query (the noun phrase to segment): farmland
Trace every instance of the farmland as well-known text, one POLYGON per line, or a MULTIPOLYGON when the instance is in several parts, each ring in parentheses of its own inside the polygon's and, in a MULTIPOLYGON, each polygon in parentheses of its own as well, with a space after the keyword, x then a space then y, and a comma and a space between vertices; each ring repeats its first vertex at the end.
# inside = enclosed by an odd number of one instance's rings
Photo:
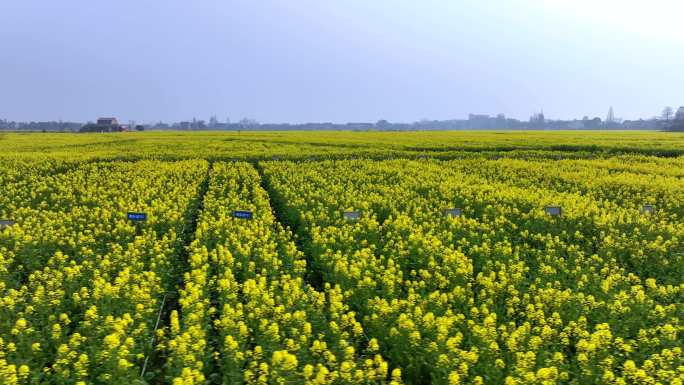
POLYGON ((140 133, 88 135, 56 134, 0 134, 0 219, 5 220, 0 231, 0 382, 11 384, 514 384, 682 384, 684 370, 684 134, 636 132, 503 132, 344 132, 140 133))

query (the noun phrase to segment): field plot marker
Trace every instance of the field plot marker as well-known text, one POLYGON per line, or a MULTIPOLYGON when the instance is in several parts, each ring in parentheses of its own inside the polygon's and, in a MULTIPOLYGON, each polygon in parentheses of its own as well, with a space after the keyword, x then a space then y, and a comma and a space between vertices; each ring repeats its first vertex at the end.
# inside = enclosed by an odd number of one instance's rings
POLYGON ((645 204, 641 209, 641 213, 644 214, 654 214, 655 212, 654 206, 650 204, 645 204))
POLYGON ((559 206, 546 206, 544 207, 544 211, 547 215, 554 216, 561 216, 562 214, 562 208, 559 206))
POLYGON ((11 220, 1 219, 0 222, 0 230, 3 230, 10 227, 14 226, 16 223, 16 222, 11 220))
POLYGON ((343 214, 344 219, 345 219, 348 221, 356 221, 360 219, 361 213, 360 211, 345 211, 343 214))
POLYGON ((133 221, 138 222, 147 220, 147 214, 145 213, 128 212, 127 215, 127 219, 133 221))
POLYGON ((253 218, 253 213, 252 211, 242 210, 234 210, 231 215, 235 218, 241 219, 252 220, 253 218))
POLYGON ((445 217, 450 218, 457 217, 461 216, 462 212, 463 211, 459 208, 448 208, 443 210, 443 213, 445 217))
MULTIPOLYGON (((161 305, 159 310, 158 315, 153 332, 153 335, 151 340, 150 347, 153 351, 156 337, 156 332, 158 328, 160 322, 161 316, 162 311, 165 304, 165 299, 166 301, 167 294, 164 294, 161 305)), ((147 354, 141 371, 141 375, 140 378, 142 379, 144 376, 151 352, 147 354)))
POLYGON ((135 223, 136 234, 140 236, 141 230, 140 222, 146 222, 147 220, 147 215, 146 213, 138 212, 128 212, 127 215, 127 219, 135 223))

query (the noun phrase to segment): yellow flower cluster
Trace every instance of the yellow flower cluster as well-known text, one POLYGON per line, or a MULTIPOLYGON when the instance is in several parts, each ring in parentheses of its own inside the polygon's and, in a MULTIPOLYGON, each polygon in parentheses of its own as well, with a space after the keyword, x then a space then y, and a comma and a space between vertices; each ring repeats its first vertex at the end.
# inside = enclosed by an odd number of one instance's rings
POLYGON ((156 319, 164 294, 176 284, 179 265, 180 240, 208 165, 206 161, 161 162, 157 161, 125 162, 86 162, 37 161, 29 165, 4 160, 0 169, 0 185, 4 186, 0 199, 0 218, 15 220, 15 225, 0 231, 0 303, 0 383, 131 383, 140 379, 141 368, 146 357, 154 352, 151 343, 156 319), (149 220, 137 225, 127 220, 127 212, 146 212, 149 220))
MULTIPOLYGON (((327 143, 298 144, 291 136, 275 146, 268 134, 253 134, 260 144, 240 142, 234 155, 221 145, 203 151, 213 134, 206 135, 174 154, 179 139, 168 139, 164 148, 155 148, 154 136, 141 136, 137 148, 144 159, 114 136, 104 142, 56 137, 51 158, 30 151, 34 145, 17 136, 11 140, 11 154, 0 155, 0 218, 18 222, 0 232, 0 384, 172 383, 183 384, 528 384, 682 384, 684 380, 684 247, 683 160, 639 155, 606 156, 587 147, 574 154, 537 150, 552 145, 541 138, 537 148, 516 141, 517 150, 504 159, 499 152, 465 153, 434 138, 428 144, 411 135, 394 144, 377 134, 353 142, 378 159, 394 154, 414 158, 424 149, 455 160, 390 160, 262 161, 257 165, 199 160, 168 161, 179 158, 271 157, 275 153, 298 159, 312 154, 340 156, 364 152, 342 146, 354 135, 343 134, 327 143), (126 220, 126 212, 146 212, 149 220, 137 224, 126 220), (232 210, 251 210, 254 219, 233 218, 232 210), (562 206, 561 216, 545 215, 546 205, 562 206), (461 216, 444 216, 446 208, 461 208, 461 216), (87 149, 82 155, 69 154, 71 146, 87 149), (642 213, 644 204, 654 205, 655 214, 642 213), (359 219, 344 218, 349 211, 360 211, 359 219), (127 161, 100 160, 119 156, 127 161)), ((457 147, 482 150, 480 143, 457 147)), ((630 139, 635 145, 644 143, 638 134, 630 139)), ((492 135, 485 143, 503 143, 492 135)), ((600 146, 614 148, 607 137, 600 146)))
POLYGON ((481 383, 527 384, 582 383, 674 383, 684 380, 683 340, 684 284, 684 225, 677 218, 683 214, 680 206, 682 182, 675 176, 663 171, 641 184, 644 158, 624 157, 612 160, 561 160, 556 167, 536 160, 482 159, 451 161, 328 161, 311 163, 304 167, 292 162, 262 162, 268 186, 303 239, 304 249, 310 252, 310 268, 331 285, 339 286, 351 310, 355 312, 367 336, 378 341, 382 354, 401 368, 406 383, 420 383, 427 379, 436 384, 481 383), (663 215, 644 215, 640 209, 645 202, 659 207, 663 215), (544 214, 543 206, 560 205, 563 211, 559 218, 544 214), (442 211, 450 206, 463 209, 460 217, 446 217, 442 211), (354 210, 362 212, 360 220, 347 221, 341 213, 354 210))
MULTIPOLYGON (((684 141, 680 135, 649 131, 602 132, 598 131, 517 131, 495 132, 490 130, 462 131, 425 130, 392 132, 370 130, 361 132, 319 130, 267 132, 258 129, 241 131, 190 131, 151 131, 131 133, 105 133, 93 135, 62 133, 1 133, 2 149, 0 156, 29 160, 52 158, 85 161, 107 159, 124 160, 157 159, 172 160, 206 158, 215 160, 276 159, 302 160, 334 158, 358 158, 385 159, 389 157, 404 157, 420 160, 425 157, 448 158, 528 158, 569 159, 606 157, 614 153, 625 153, 668 156, 684 155, 684 141)), ((648 163, 644 162, 643 168, 650 170, 654 167, 667 166, 674 169, 672 159, 664 159, 662 163, 652 157, 639 156, 650 159, 648 163)))
POLYGON ((402 379, 390 377, 388 364, 379 353, 377 341, 373 340, 366 346, 366 337, 355 313, 351 311, 339 286, 324 285, 318 290, 306 282, 306 262, 294 243, 292 235, 274 217, 266 191, 262 188, 258 171, 246 163, 215 163, 194 239, 190 247, 190 271, 186 273, 180 299, 181 312, 172 318, 168 368, 174 384, 200 384, 217 375, 223 383, 293 384, 297 383, 322 384, 400 383, 402 379), (253 220, 232 218, 232 210, 251 210, 255 216, 253 220))

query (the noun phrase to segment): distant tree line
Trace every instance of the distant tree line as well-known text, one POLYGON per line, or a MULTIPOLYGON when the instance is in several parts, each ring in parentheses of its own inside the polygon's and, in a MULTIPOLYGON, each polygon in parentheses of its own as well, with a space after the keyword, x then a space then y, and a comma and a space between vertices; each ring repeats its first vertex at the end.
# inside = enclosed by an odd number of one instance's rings
POLYGON ((245 131, 332 130, 347 130, 366 131, 370 130, 385 131, 447 130, 481 130, 506 129, 515 130, 536 129, 559 130, 580 129, 593 130, 603 129, 624 130, 655 130, 664 128, 661 122, 657 119, 611 122, 605 121, 598 117, 572 120, 558 120, 546 119, 540 114, 535 114, 529 121, 507 118, 501 113, 495 116, 471 114, 468 119, 439 120, 430 120, 426 119, 411 123, 394 123, 383 119, 376 122, 353 122, 347 123, 315 122, 298 124, 282 123, 261 123, 247 118, 235 123, 219 123, 207 124, 202 120, 181 122, 169 124, 161 122, 148 126, 153 130, 170 130, 193 131, 198 130, 245 131))
POLYGON ((684 131, 684 106, 680 106, 675 113, 674 108, 667 106, 669 107, 665 107, 661 115, 662 120, 665 121, 665 129, 672 131, 684 131))
MULTIPOLYGON (((598 117, 591 118, 585 115, 582 119, 564 120, 547 119, 542 112, 533 114, 527 121, 507 117, 503 114, 492 116, 484 114, 469 114, 468 119, 436 120, 422 120, 411 123, 394 123, 383 119, 376 122, 353 122, 345 123, 317 122, 297 124, 283 123, 260 123, 253 119, 245 118, 233 123, 228 119, 221 123, 214 115, 207 121, 195 119, 171 123, 159 122, 152 124, 135 124, 132 120, 125 129, 141 131, 150 129, 155 130, 169 130, 192 131, 204 130, 225 131, 244 131, 257 130, 261 131, 290 130, 347 130, 366 131, 370 130, 387 131, 430 130, 462 130, 515 129, 579 130, 583 129, 590 130, 604 129, 611 130, 659 130, 684 131, 684 106, 675 110, 671 107, 666 107, 658 117, 634 120, 623 120, 615 117, 611 106, 605 121, 598 117)), ((11 131, 96 132, 110 132, 118 130, 92 123, 85 124, 73 122, 52 121, 46 122, 17 122, 0 119, 0 130, 11 131)))
POLYGON ((73 122, 52 121, 40 122, 19 122, 0 119, 0 130, 11 131, 34 131, 45 132, 49 131, 66 132, 78 131, 82 127, 83 123, 73 122))

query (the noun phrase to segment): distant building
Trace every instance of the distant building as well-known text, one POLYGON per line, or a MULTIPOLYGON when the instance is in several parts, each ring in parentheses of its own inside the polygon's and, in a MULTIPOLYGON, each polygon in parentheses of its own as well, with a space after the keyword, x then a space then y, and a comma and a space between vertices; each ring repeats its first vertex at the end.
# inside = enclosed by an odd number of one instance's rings
POLYGON ((601 118, 597 117, 590 119, 586 116, 585 116, 582 121, 583 124, 585 129, 600 129, 603 125, 601 118))
POLYGON ((567 123, 567 128, 570 129, 574 130, 583 129, 585 128, 583 121, 578 120, 574 120, 567 123))
POLYGON ((664 122, 659 122, 656 118, 646 120, 642 119, 634 120, 626 120, 621 123, 620 128, 629 130, 630 129, 645 130, 661 128, 667 128, 664 122))
POLYGON ((348 129, 357 130, 370 130, 374 128, 376 126, 372 123, 355 122, 351 122, 346 124, 346 125, 348 129))
POLYGON ((98 118, 96 123, 90 123, 83 126, 79 131, 82 132, 119 132, 128 131, 128 128, 119 124, 116 118, 98 118))
POLYGON ((470 113, 468 116, 468 128, 473 129, 488 129, 496 127, 496 119, 491 117, 486 114, 474 114, 470 113))
POLYGON ((119 126, 119 124, 116 118, 98 118, 97 121, 97 125, 106 126, 119 126))

